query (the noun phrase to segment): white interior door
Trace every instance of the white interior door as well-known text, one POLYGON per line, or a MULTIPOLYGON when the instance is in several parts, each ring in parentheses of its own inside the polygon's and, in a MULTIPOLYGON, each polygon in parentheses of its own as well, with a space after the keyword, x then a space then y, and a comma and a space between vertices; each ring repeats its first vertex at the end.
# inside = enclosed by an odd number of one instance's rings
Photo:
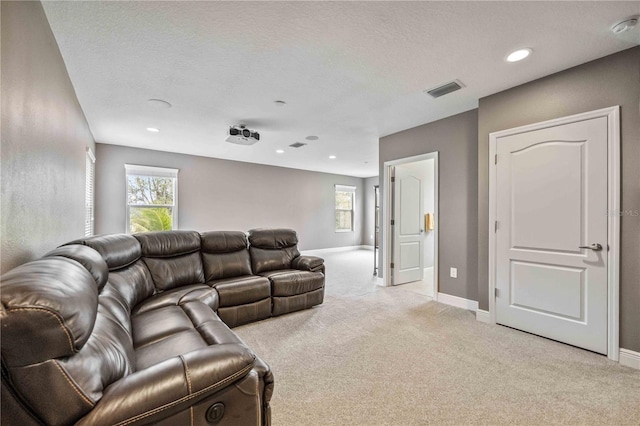
POLYGON ((607 249, 607 201, 608 175, 607 162, 608 130, 606 116, 497 138, 496 193, 496 322, 600 353, 607 354, 607 249))
POLYGON ((392 268, 393 285, 422 280, 423 276, 423 235, 422 212, 423 200, 422 181, 414 172, 401 166, 396 166, 394 180, 393 229, 393 255, 392 268))

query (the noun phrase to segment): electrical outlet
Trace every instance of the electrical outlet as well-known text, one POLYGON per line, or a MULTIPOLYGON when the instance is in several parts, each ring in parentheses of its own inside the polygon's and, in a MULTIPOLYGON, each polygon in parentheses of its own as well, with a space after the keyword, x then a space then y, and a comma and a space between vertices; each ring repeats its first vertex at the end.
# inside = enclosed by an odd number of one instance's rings
POLYGON ((450 277, 455 278, 457 278, 457 268, 450 268, 450 277))

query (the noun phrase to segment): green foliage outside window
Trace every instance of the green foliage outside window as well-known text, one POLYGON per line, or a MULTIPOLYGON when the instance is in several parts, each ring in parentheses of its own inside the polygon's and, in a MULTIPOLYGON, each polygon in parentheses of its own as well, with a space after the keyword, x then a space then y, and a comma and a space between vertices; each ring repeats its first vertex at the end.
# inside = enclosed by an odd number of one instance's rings
POLYGON ((127 175, 127 198, 129 207, 130 221, 129 231, 132 233, 167 230, 173 230, 173 211, 175 204, 174 196, 175 186, 175 178, 146 176, 127 175))
POLYGON ((173 217, 171 208, 161 207, 131 207, 130 209, 131 218, 130 219, 130 232, 133 233, 154 231, 169 230, 173 230, 173 217))

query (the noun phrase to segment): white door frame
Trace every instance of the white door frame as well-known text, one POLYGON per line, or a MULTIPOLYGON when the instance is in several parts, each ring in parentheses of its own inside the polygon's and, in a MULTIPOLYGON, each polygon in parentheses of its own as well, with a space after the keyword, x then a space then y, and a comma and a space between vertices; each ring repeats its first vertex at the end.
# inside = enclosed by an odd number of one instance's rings
POLYGON ((430 153, 384 162, 383 172, 384 194, 383 200, 385 205, 382 212, 382 233, 384 241, 382 253, 383 281, 383 286, 392 286, 390 266, 391 260, 391 245, 392 239, 390 222, 391 214, 391 206, 392 202, 390 189, 391 185, 391 175, 390 171, 391 167, 424 160, 434 159, 434 211, 436 223, 434 231, 434 294, 433 299, 437 300, 439 285, 438 273, 439 245, 438 239, 439 229, 439 160, 438 151, 430 153))
POLYGON ((617 214, 620 210, 620 132, 619 105, 607 108, 560 118, 492 133, 489 136, 489 258, 489 323, 496 323, 495 307, 496 265, 497 258, 496 251, 496 238, 495 229, 497 202, 496 186, 497 182, 497 176, 495 162, 498 138, 596 118, 606 117, 608 124, 608 189, 607 212, 603 212, 608 218, 607 242, 609 246, 607 279, 608 293, 607 301, 608 311, 607 355, 610 360, 618 361, 619 355, 619 268, 620 218, 617 214))

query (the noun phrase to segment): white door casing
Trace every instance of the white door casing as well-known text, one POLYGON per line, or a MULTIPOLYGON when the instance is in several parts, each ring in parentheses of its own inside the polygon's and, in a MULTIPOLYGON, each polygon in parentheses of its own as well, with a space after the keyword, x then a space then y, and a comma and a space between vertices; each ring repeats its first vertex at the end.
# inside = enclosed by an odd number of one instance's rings
MULTIPOLYGON (((437 151, 428 153, 384 162, 381 191, 382 197, 382 202, 381 217, 382 221, 381 228, 381 234, 383 238, 381 254, 381 269, 383 276, 379 284, 387 287, 393 285, 391 270, 390 266, 393 261, 393 232, 391 224, 393 197, 391 179, 393 167, 405 164, 409 164, 429 159, 434 159, 434 213, 437 221, 439 217, 439 155, 437 151)), ((438 296, 439 260, 438 250, 439 244, 439 228, 437 225, 434 231, 434 294, 433 299, 437 300, 438 296)))
POLYGON ((490 294, 490 315, 496 322, 617 358, 617 226, 616 219, 607 213, 619 204, 617 190, 611 190, 619 170, 613 155, 617 153, 617 107, 498 133, 490 135, 492 155, 497 155, 497 164, 492 165, 490 196, 491 202, 491 219, 497 227, 490 237, 490 288, 498 291, 490 294), (601 244, 601 251, 585 248, 593 244, 601 244))
POLYGON ((400 165, 395 167, 394 186, 393 195, 394 199, 393 208, 393 218, 394 222, 393 229, 394 237, 393 242, 393 285, 422 280, 424 258, 422 213, 423 199, 422 180, 411 170, 400 165))

